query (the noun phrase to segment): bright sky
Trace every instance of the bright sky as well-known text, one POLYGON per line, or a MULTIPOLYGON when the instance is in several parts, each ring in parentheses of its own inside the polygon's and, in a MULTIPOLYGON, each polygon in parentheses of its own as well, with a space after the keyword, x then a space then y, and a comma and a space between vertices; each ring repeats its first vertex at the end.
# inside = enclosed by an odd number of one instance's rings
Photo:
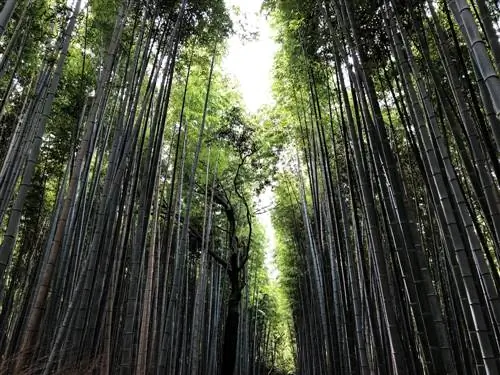
MULTIPOLYGON (((244 102, 249 112, 256 112, 262 105, 273 104, 271 91, 272 79, 272 68, 274 56, 278 48, 272 37, 272 32, 268 22, 260 12, 262 0, 225 0, 226 4, 229 9, 234 6, 240 9, 239 15, 232 12, 231 16, 237 32, 229 41, 227 54, 223 61, 223 70, 239 83, 244 102), (247 26, 247 31, 258 31, 258 37, 251 41, 242 41, 238 35, 240 30, 238 25, 240 21, 247 26)), ((263 225, 268 242, 265 257, 265 264, 270 278, 275 280, 279 274, 274 259, 276 243, 274 229, 272 225, 269 207, 273 205, 274 195, 269 187, 258 198, 257 207, 264 211, 258 215, 259 222, 263 225)))
POLYGON ((226 4, 229 9, 233 7, 238 7, 241 12, 237 16, 233 11, 231 16, 237 33, 230 38, 228 45, 228 53, 223 62, 223 67, 226 73, 233 77, 239 82, 241 91, 247 108, 250 112, 256 112, 263 104, 272 104, 271 85, 272 77, 271 72, 274 56, 277 50, 277 46, 272 37, 272 32, 268 22, 264 16, 260 14, 260 9, 262 4, 262 0, 225 0, 226 4), (238 35, 241 29, 238 26, 240 20, 247 26, 249 31, 258 31, 258 36, 256 40, 250 41, 241 41, 238 35))

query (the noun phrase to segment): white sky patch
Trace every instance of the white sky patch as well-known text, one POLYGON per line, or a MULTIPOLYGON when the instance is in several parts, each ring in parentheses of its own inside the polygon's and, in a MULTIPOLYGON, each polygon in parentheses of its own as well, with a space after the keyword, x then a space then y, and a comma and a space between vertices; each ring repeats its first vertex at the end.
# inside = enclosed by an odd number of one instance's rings
MULTIPOLYGON (((254 113, 262 106, 267 104, 271 105, 275 103, 272 97, 272 69, 274 57, 277 51, 278 47, 273 38, 270 26, 264 15, 260 13, 262 0, 225 0, 227 8, 231 10, 231 16, 236 33, 228 40, 228 51, 222 63, 223 70, 238 83, 246 107, 249 112, 254 113), (249 41, 239 39, 242 32, 258 32, 257 38, 249 41), (235 13, 234 8, 239 8, 239 14, 235 13), (240 24, 244 25, 246 30, 242 30, 240 24)), ((263 226, 268 243, 266 249, 264 262, 271 280, 276 280, 279 274, 275 260, 276 238, 271 219, 271 212, 269 208, 273 205, 274 195, 271 188, 267 188, 258 198, 257 206, 259 223, 263 226)))
POLYGON ((231 10, 231 16, 237 33, 228 40, 228 52, 222 63, 223 69, 239 83, 241 92, 248 111, 255 112, 264 104, 273 104, 271 89, 273 60, 278 47, 273 38, 270 26, 264 15, 260 13, 262 0, 225 0, 227 6, 230 10, 234 7, 240 8, 240 15, 231 10), (238 35, 241 31, 239 21, 249 26, 249 30, 258 32, 258 36, 255 40, 247 41, 241 41, 238 35))
MULTIPOLYGON (((77 0, 66 0, 66 6, 69 8, 74 10, 77 3, 77 0)), ((80 5, 80 12, 82 12, 84 10, 88 3, 88 0, 81 0, 80 5)))

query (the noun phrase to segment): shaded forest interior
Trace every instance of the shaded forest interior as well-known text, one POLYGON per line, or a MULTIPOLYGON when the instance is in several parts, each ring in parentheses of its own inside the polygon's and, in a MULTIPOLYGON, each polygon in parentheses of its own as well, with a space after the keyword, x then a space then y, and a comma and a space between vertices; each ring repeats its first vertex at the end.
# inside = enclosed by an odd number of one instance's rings
POLYGON ((499 3, 491 0, 263 0, 262 10, 273 27, 279 47, 273 70, 274 103, 249 114, 235 84, 225 73, 221 64, 229 36, 246 29, 233 23, 224 0, 2 0, 0 10, 0 374, 320 375, 325 374, 500 374, 500 80, 499 3), (271 190, 274 198, 270 209, 276 234, 276 261, 281 275, 275 280, 267 274, 265 260, 268 245, 257 200, 271 190))

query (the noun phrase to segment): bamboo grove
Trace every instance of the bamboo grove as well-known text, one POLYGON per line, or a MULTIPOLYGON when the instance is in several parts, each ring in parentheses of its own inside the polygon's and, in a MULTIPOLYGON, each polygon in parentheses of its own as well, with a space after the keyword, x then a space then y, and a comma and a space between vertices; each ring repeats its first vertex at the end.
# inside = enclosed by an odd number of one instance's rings
POLYGON ((500 79, 499 4, 490 0, 266 0, 262 7, 275 27, 280 47, 274 66, 275 105, 249 115, 230 79, 221 70, 221 58, 233 26, 223 0, 4 0, 0 14, 0 374, 212 374, 231 375, 288 374, 500 374, 500 79), (257 197, 272 184, 275 190, 273 222, 277 232, 277 256, 281 274, 277 287, 264 272, 265 233, 258 221, 257 197))
POLYGON ((481 0, 456 0, 300 1, 286 0, 265 2, 276 23, 282 48, 277 59, 275 90, 283 121, 294 135, 294 150, 288 157, 289 169, 280 173, 274 221, 279 233, 283 280, 292 306, 297 350, 297 374, 497 374, 500 370, 499 258, 500 254, 499 135, 500 70, 497 3, 481 0))
POLYGON ((276 329, 280 321, 263 267, 264 234, 255 217, 254 196, 263 189, 277 157, 261 140, 265 135, 266 121, 246 115, 240 97, 219 69, 225 39, 233 27, 223 1, 94 0, 69 2, 54 0, 6 0, 0 13, 1 56, 0 79, 1 100, 0 117, 0 374, 247 374, 280 373, 276 346, 284 340, 276 329))

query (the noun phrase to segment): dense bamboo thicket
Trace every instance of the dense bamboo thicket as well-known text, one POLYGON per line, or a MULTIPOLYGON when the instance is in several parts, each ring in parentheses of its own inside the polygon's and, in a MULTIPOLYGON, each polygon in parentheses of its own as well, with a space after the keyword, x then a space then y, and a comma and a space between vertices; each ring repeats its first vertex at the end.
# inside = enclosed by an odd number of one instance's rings
POLYGON ((282 120, 295 137, 288 170, 279 179, 275 220, 281 243, 282 280, 292 305, 297 348, 297 371, 301 374, 496 374, 500 372, 500 340, 499 257, 500 253, 499 136, 500 71, 497 3, 480 0, 399 1, 391 0, 271 1, 266 2, 277 26, 282 48, 276 64, 276 92, 282 120))
POLYGON ((265 119, 247 116, 237 93, 220 71, 220 59, 232 24, 222 1, 97 0, 68 2, 53 0, 7 0, 0 13, 0 124, 0 374, 17 374, 265 374, 281 366, 274 353, 278 341, 276 297, 268 292, 268 281, 262 268, 265 239, 255 218, 254 197, 266 185, 259 176, 269 175, 275 156, 261 141, 265 119))

